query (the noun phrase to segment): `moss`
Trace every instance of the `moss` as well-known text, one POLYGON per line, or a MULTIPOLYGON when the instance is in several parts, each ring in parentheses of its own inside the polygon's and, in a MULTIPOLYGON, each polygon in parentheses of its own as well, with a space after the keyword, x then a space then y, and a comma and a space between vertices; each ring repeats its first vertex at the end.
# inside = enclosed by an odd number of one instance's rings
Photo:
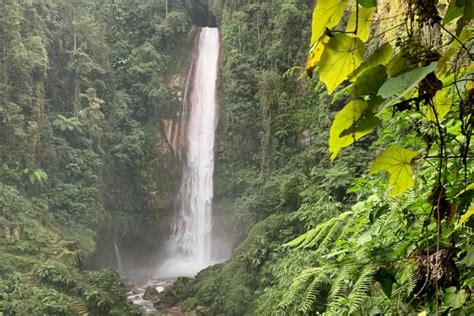
POLYGON ((191 278, 185 277, 179 277, 174 283, 171 287, 167 288, 164 292, 160 294, 160 298, 165 305, 171 306, 176 305, 180 302, 191 296, 192 292, 192 288, 193 282, 191 278))
POLYGON ((199 305, 199 301, 197 298, 193 297, 188 297, 190 298, 185 299, 181 304, 182 309, 185 311, 189 311, 193 310, 199 305))

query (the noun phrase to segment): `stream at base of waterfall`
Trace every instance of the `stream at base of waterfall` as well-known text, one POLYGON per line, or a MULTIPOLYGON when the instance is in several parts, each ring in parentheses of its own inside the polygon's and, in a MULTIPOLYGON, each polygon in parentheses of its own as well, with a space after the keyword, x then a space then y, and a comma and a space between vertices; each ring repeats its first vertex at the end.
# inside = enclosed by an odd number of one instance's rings
MULTIPOLYGON (((156 277, 141 278, 131 277, 133 284, 128 296, 131 301, 142 307, 145 312, 157 315, 186 315, 177 311, 170 311, 164 314, 158 313, 152 302, 143 298, 147 287, 154 286, 159 293, 172 283, 174 279, 180 276, 193 276, 200 271, 222 260, 217 260, 216 255, 213 251, 212 230, 212 211, 215 133, 217 121, 216 83, 218 75, 219 45, 219 37, 217 28, 204 27, 200 32, 189 100, 190 108, 187 114, 187 132, 186 153, 183 165, 183 173, 180 190, 178 197, 179 205, 174 220, 172 233, 166 244, 163 261, 156 270, 156 277)), ((117 261, 121 267, 121 259, 117 257, 117 261)), ((117 255, 119 250, 115 244, 117 255)))

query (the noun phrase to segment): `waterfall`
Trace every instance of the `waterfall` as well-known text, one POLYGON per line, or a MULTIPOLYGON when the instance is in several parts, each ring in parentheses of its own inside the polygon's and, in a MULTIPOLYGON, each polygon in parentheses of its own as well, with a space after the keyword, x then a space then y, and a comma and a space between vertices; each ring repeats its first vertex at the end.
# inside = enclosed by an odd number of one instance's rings
POLYGON ((190 108, 187 126, 187 146, 180 193, 181 204, 174 225, 174 229, 168 245, 169 251, 168 259, 159 269, 159 274, 164 277, 185 276, 192 276, 213 263, 211 248, 212 212, 215 131, 217 122, 216 114, 217 110, 216 99, 216 83, 218 71, 219 45, 219 37, 217 28, 202 28, 198 41, 197 60, 194 66, 193 83, 189 98, 190 108))
POLYGON ((124 271, 122 260, 117 242, 114 242, 115 254, 116 258, 117 270, 118 270, 117 272, 121 275, 123 275, 124 271))

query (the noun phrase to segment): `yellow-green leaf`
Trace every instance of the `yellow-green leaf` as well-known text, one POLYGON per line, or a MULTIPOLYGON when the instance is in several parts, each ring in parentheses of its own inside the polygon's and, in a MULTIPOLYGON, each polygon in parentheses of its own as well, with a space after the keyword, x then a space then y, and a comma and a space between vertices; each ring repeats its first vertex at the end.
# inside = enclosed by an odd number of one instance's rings
POLYGON ((473 190, 474 190, 474 183, 472 183, 468 185, 467 184, 466 188, 459 192, 456 196, 457 197, 463 194, 468 191, 473 190))
POLYGON ((465 44, 471 37, 472 32, 470 29, 466 28, 460 34, 458 38, 458 40, 454 40, 444 54, 439 60, 438 62, 437 75, 439 77, 443 75, 445 75, 448 70, 448 66, 447 64, 461 47, 461 43, 465 44))
POLYGON ((452 102, 452 87, 448 88, 445 88, 437 92, 433 99, 434 107, 436 111, 436 115, 435 114, 431 106, 427 106, 427 117, 431 122, 436 122, 436 117, 441 122, 444 117, 448 114, 451 108, 452 102))
POLYGON ((347 24, 346 28, 346 32, 353 32, 357 31, 356 36, 360 38, 365 43, 369 38, 371 30, 371 26, 373 21, 373 17, 377 8, 375 7, 368 8, 360 6, 358 12, 354 11, 352 12, 347 24), (356 26, 356 20, 357 22, 357 29, 356 26))
POLYGON ((343 34, 337 34, 330 39, 320 59, 320 79, 326 86, 329 94, 331 94, 335 89, 338 86, 361 64, 365 49, 363 43, 359 38, 350 36, 343 34))
POLYGON ((474 82, 470 81, 468 83, 467 81, 465 88, 467 93, 470 94, 472 90, 473 92, 474 88, 474 82))
POLYGON ((467 251, 465 257, 459 262, 466 266, 469 267, 473 267, 474 265, 474 247, 470 247, 467 251))
POLYGON ((385 171, 390 174, 389 181, 391 188, 390 194, 394 197, 403 193, 408 189, 414 186, 413 173, 411 165, 411 161, 417 156, 417 152, 397 146, 393 146, 386 149, 376 160, 372 166, 370 173, 375 173, 385 171))
POLYGON ((326 33, 322 33, 324 34, 319 38, 317 42, 315 42, 310 51, 307 62, 306 67, 307 74, 311 77, 312 75, 313 70, 318 64, 320 60, 322 54, 330 38, 326 33))
POLYGON ((315 8, 312 15, 312 28, 311 47, 318 40, 326 28, 331 28, 338 25, 344 13, 346 6, 348 0, 318 0, 315 8))
POLYGON ((461 216, 456 226, 457 227, 458 227, 462 226, 465 222, 469 220, 470 217, 474 215, 474 205, 471 205, 471 206, 467 212, 461 216))
POLYGON ((370 133, 377 122, 371 122, 375 124, 368 124, 362 121, 363 124, 357 128, 348 132, 354 126, 369 115, 373 115, 370 110, 368 103, 364 100, 356 99, 351 101, 341 110, 337 114, 331 126, 329 140, 329 150, 331 153, 331 161, 335 158, 342 148, 349 146, 357 140, 370 133))

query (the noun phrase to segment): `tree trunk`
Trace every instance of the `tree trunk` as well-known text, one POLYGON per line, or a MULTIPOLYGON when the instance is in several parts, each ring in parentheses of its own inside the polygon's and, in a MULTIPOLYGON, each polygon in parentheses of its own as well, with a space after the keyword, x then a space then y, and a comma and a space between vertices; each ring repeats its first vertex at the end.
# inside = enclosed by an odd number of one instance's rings
MULTIPOLYGON (((78 72, 79 72, 78 66, 76 60, 75 71, 75 86, 73 112, 75 117, 79 116, 78 115, 79 109, 78 98, 79 100, 79 76, 78 72)), ((75 58, 76 58, 77 48, 77 30, 76 15, 76 11, 74 11, 73 22, 73 49, 75 58)))

